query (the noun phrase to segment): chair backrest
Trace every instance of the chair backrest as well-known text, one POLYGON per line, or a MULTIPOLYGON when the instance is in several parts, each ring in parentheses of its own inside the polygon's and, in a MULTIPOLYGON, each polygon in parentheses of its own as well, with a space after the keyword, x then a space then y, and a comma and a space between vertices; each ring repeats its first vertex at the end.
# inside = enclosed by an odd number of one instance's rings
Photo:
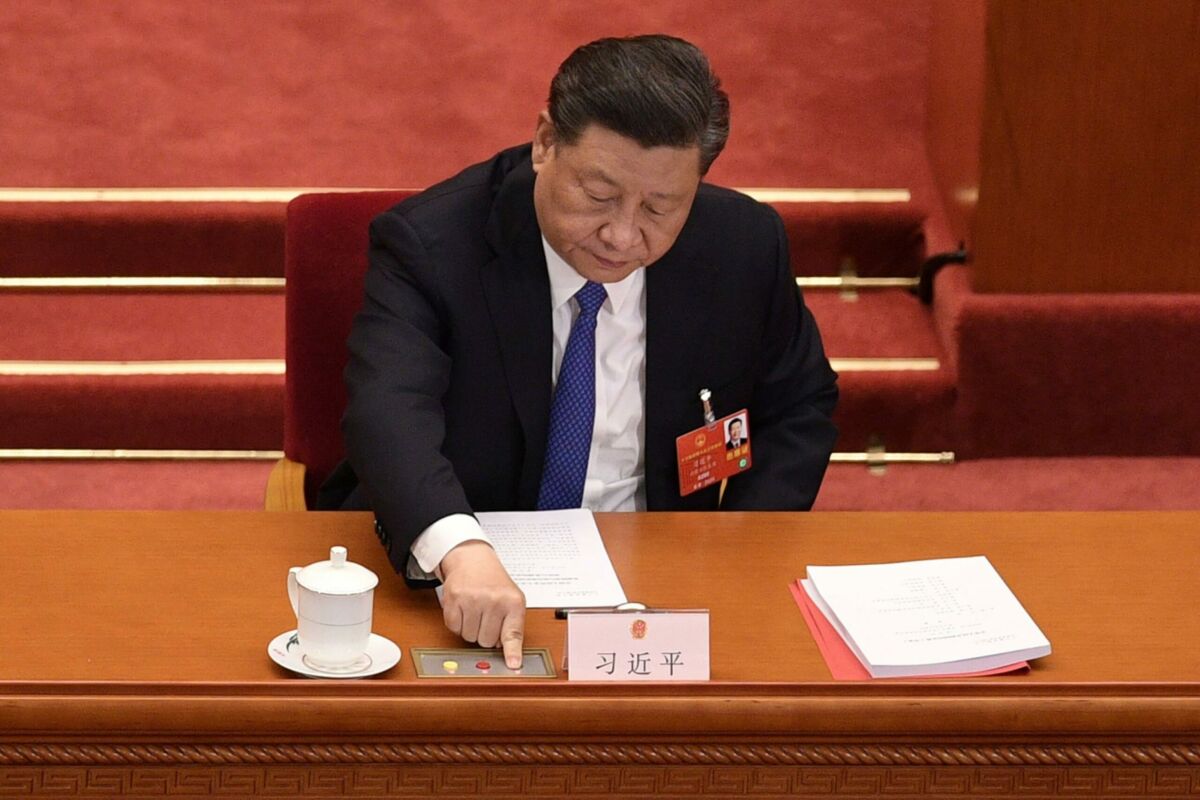
POLYGON ((342 375, 347 359, 347 339, 354 317, 363 303, 363 283, 367 265, 368 225, 373 217, 415 193, 411 191, 381 191, 373 192, 309 194, 296 197, 287 207, 285 247, 286 304, 286 358, 284 456, 306 465, 305 494, 310 508, 318 487, 344 455, 340 421, 347 399, 342 375))

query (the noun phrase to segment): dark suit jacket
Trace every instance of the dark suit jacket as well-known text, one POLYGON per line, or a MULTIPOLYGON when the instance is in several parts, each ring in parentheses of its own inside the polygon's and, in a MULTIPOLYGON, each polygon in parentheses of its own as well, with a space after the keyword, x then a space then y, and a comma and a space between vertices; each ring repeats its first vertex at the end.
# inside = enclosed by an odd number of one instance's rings
MULTIPOLYGON (((528 145, 510 149, 396 206, 373 220, 365 302, 349 338, 350 359, 345 374, 350 399, 342 422, 348 457, 325 484, 319 506, 373 508, 392 564, 403 573, 412 541, 427 526, 448 514, 536 508, 551 402, 552 326, 549 282, 532 195, 534 179, 528 145)), ((718 507, 718 487, 680 497, 674 439, 704 423, 698 390, 709 387, 717 417, 748 407, 754 427, 754 468, 729 480, 723 509, 808 509, 815 499, 837 433, 829 418, 837 399, 836 378, 825 357, 817 330, 793 282, 782 224, 772 209, 733 191, 702 184, 685 227, 668 253, 647 268, 644 448, 646 500, 649 510, 700 510, 718 507)))

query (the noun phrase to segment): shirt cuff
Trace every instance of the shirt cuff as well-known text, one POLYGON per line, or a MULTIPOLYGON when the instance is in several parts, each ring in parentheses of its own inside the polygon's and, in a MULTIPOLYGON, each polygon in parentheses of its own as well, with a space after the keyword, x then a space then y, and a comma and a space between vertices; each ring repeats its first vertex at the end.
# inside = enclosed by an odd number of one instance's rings
POLYGON ((410 549, 411 557, 409 567, 410 577, 436 578, 435 572, 442 560, 449 551, 467 541, 477 540, 492 544, 489 538, 484 532, 474 516, 467 514, 451 514, 437 521, 425 529, 416 539, 410 549), (411 575, 413 565, 418 567, 425 573, 424 577, 411 575))

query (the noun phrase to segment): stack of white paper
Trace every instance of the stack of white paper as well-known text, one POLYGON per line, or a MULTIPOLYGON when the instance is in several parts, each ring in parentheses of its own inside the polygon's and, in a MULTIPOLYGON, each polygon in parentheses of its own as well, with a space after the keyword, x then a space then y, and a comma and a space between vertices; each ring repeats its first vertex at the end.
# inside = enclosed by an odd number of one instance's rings
POLYGON ((983 672, 1050 654, 1051 645, 985 557, 973 557, 853 566, 809 566, 802 587, 873 677, 935 676, 983 672))

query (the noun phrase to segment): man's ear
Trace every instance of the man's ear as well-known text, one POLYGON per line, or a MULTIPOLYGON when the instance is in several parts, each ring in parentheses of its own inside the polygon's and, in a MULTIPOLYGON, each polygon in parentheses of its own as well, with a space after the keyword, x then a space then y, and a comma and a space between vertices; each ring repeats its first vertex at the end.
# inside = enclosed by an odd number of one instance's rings
POLYGON ((532 162, 535 172, 553 156, 553 151, 557 138, 556 130, 548 111, 544 109, 538 115, 532 145, 532 162))

